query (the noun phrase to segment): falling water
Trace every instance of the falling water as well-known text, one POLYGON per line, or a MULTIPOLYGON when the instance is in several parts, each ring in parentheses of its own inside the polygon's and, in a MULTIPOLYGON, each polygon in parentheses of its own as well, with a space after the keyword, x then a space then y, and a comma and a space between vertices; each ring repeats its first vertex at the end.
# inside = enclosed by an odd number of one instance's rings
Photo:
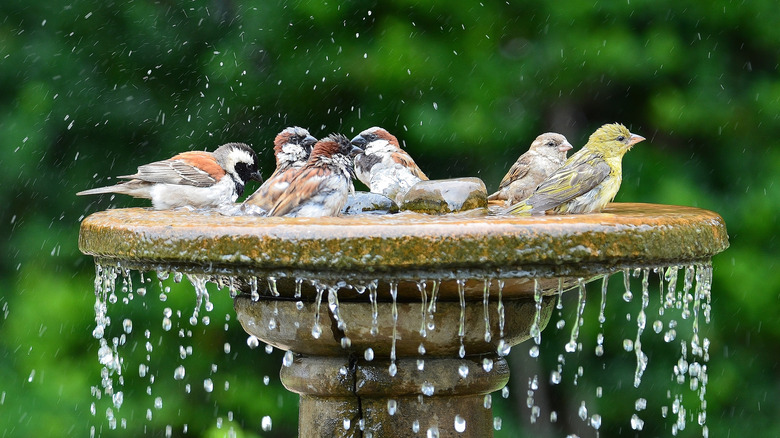
MULTIPOLYGON (((629 320, 634 320, 636 329, 630 348, 635 363, 632 386, 641 390, 644 373, 652 364, 642 345, 655 334, 667 345, 679 346, 679 359, 671 371, 673 387, 668 390, 668 405, 652 407, 648 397, 638 396, 628 423, 636 431, 647 429, 647 416, 652 410, 673 423, 669 427, 674 436, 689 426, 690 419, 708 436, 706 408, 707 368, 710 343, 702 334, 702 325, 710 323, 712 267, 709 263, 680 267, 674 266, 655 270, 647 268, 633 272, 641 277, 641 301, 634 299, 629 270, 622 271, 624 305, 639 307, 627 314, 629 320), (646 330, 648 314, 656 296, 660 298, 657 314, 659 319, 652 322, 652 330, 646 330), (698 405, 698 412, 690 412, 685 403, 688 392, 694 392, 698 405), (682 320, 689 323, 690 337, 684 340, 678 338, 682 320), (658 294, 650 294, 651 277, 658 277, 658 294)), ((114 266, 97 264, 96 268, 94 337, 98 342, 98 360, 101 366, 100 385, 91 388, 95 400, 89 408, 93 415, 104 412, 109 428, 123 427, 131 416, 123 413, 125 372, 128 368, 135 370, 138 377, 146 380, 150 405, 142 417, 152 422, 155 412, 165 407, 166 394, 155 394, 155 379, 167 378, 184 384, 183 391, 188 394, 198 389, 210 394, 223 386, 217 379, 220 366, 212 363, 208 375, 196 381, 186 360, 193 355, 192 326, 209 324, 213 307, 206 285, 212 278, 205 275, 188 273, 186 277, 195 290, 193 312, 182 317, 182 311, 167 306, 160 316, 163 331, 175 333, 180 341, 177 355, 169 358, 174 364, 171 374, 160 374, 154 367, 152 355, 158 353, 150 330, 127 316, 120 318, 116 333, 111 333, 113 306, 129 303, 135 287, 135 300, 150 299, 151 277, 142 274, 140 284, 133 285, 130 272, 114 266), (140 363, 129 365, 125 362, 127 338, 139 332, 144 337, 145 357, 140 363), (107 408, 97 409, 104 398, 109 400, 107 408), (121 291, 118 295, 117 284, 121 282, 121 291)), ((573 380, 603 377, 600 370, 584 370, 577 360, 578 356, 594 350, 581 348, 583 343, 594 343, 597 357, 604 357, 607 344, 616 340, 603 329, 610 315, 605 313, 610 275, 600 276, 601 301, 596 313, 598 329, 594 340, 582 335, 579 329, 586 323, 587 281, 578 278, 573 321, 563 351, 545 351, 541 346, 543 298, 556 292, 542 289, 539 279, 534 279, 530 353, 535 360, 548 354, 557 359, 549 383, 560 386, 567 371, 573 368, 573 380)), ((321 304, 326 291, 328 316, 342 332, 347 330, 348 315, 343 315, 339 295, 340 289, 356 289, 371 307, 370 335, 379 336, 379 284, 376 280, 359 287, 342 282, 332 283, 294 278, 294 299, 302 299, 302 286, 308 282, 315 290, 312 327, 301 327, 317 339, 322 335, 321 304)), ((510 351, 504 339, 505 323, 516 315, 507 314, 503 296, 504 280, 482 279, 483 332, 478 335, 495 347, 499 357, 510 351), (491 317, 491 308, 495 308, 496 318, 491 317)), ((438 328, 434 322, 441 278, 416 281, 420 304, 413 316, 421 320, 417 329, 421 338, 426 338, 438 328)), ((597 432, 611 426, 601 411, 602 387, 598 385, 595 400, 589 397, 582 401, 575 415, 597 432)), ((534 375, 529 377, 525 401, 533 423, 548 417, 551 423, 561 424, 561 410, 554 409, 546 414, 534 396, 540 387, 549 382, 534 375)), ((412 315, 399 314, 398 282, 389 283, 392 317, 389 375, 395 376, 398 370, 396 346, 402 319, 412 315)), ((281 296, 276 277, 246 277, 247 291, 252 300, 281 296), (267 294, 261 294, 260 284, 267 285, 267 294)), ((466 327, 466 279, 456 279, 459 313, 457 333, 460 358, 466 357, 465 339, 469 334, 466 327)), ((160 302, 169 300, 170 288, 162 283, 170 277, 174 282, 183 278, 181 273, 159 271, 158 276, 160 302)), ((419 388, 422 395, 436 397, 436 381, 427 381, 419 388)), ((489 373, 495 369, 495 357, 484 357, 480 359, 482 371, 489 373)), ((471 377, 468 366, 461 365, 453 371, 463 380, 471 377)), ((462 416, 456 416, 449 425, 457 430, 468 427, 462 416)), ((274 330, 283 324, 274 305, 270 319, 274 330)), ((282 366, 292 367, 296 355, 289 351, 283 355, 282 366)), ((238 281, 231 279, 223 284, 231 296, 236 294, 238 281)), ((368 347, 360 353, 366 361, 374 360, 376 348, 368 347)), ((418 370, 424 370, 425 346, 420 342, 418 370)), ((491 394, 484 396, 485 409, 494 406, 491 394)), ((251 335, 246 344, 256 348, 260 341, 251 335)), ((344 335, 341 346, 349 349, 352 341, 344 335)), ((223 351, 227 355, 235 350, 226 342, 223 351)), ((395 412, 398 404, 395 400, 387 409, 395 412)), ((497 431, 502 427, 502 419, 496 418, 497 431)), ((559 301, 564 282, 559 281, 559 301)), ((508 386, 501 394, 509 397, 508 386)), ((263 422, 270 428, 270 417, 263 422)), ((231 387, 225 380, 224 391, 231 387)), ((418 422, 418 431, 426 431, 418 422)))

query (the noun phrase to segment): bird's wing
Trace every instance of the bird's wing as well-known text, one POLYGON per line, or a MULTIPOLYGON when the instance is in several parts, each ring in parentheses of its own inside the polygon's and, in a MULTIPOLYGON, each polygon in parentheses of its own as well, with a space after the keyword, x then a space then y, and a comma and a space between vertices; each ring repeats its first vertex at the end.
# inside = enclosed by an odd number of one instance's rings
POLYGON ((258 190, 246 199, 244 203, 256 205, 267 210, 271 209, 276 203, 281 194, 286 190, 299 171, 299 168, 290 168, 283 172, 275 171, 261 186, 258 190))
POLYGON ((518 180, 524 177, 528 174, 531 165, 532 157, 526 153, 519 157, 517 161, 512 166, 508 172, 501 181, 499 185, 499 191, 506 187, 514 181, 518 180))
POLYGON ((547 179, 543 181, 532 195, 525 203, 531 206, 534 211, 544 211, 554 208, 591 190, 603 181, 609 174, 611 170, 609 165, 600 156, 592 155, 580 160, 575 160, 565 165, 555 172, 547 179))
POLYGON ((428 180, 428 178, 416 164, 410 155, 406 152, 402 150, 397 151, 392 153, 390 157, 391 161, 402 166, 403 167, 408 169, 414 175, 422 180, 428 180))
POLYGON ((148 182, 195 186, 196 187, 208 187, 216 183, 225 175, 225 171, 216 161, 213 154, 207 152, 193 151, 179 154, 169 159, 139 166, 136 174, 123 176, 119 178, 132 179, 137 179, 148 182))
POLYGON ((301 170, 283 193, 279 197, 273 208, 269 211, 268 216, 282 216, 289 213, 302 204, 311 199, 311 198, 325 189, 330 175, 329 171, 326 167, 305 166, 301 170))

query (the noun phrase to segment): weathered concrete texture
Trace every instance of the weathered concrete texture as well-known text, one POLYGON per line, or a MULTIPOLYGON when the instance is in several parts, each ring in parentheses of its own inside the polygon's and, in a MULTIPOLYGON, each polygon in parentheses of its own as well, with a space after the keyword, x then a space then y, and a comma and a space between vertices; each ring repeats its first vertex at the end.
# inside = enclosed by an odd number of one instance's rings
POLYGON ((432 214, 441 214, 461 212, 479 208, 486 208, 488 204, 485 184, 479 178, 470 177, 439 180, 422 180, 410 188, 403 198, 401 205, 401 210, 409 210, 421 213, 432 214))
POLYGON ((357 432, 360 427, 378 437, 424 436, 428 428, 436 428, 441 436, 489 437, 493 435, 491 406, 485 404, 485 396, 505 386, 509 377, 509 369, 505 360, 494 356, 457 358, 426 357, 424 368, 420 370, 416 359, 402 359, 397 361, 398 374, 390 377, 388 370, 390 362, 386 360, 367 361, 363 360, 298 356, 291 365, 282 369, 281 378, 286 388, 301 395, 300 413, 301 417, 299 436, 362 436, 357 432), (482 367, 482 360, 486 358, 493 360, 493 366, 488 372, 482 367), (465 425, 461 433, 455 429, 456 416, 465 425), (470 371, 465 379, 458 373, 462 366, 470 371), (427 387, 428 395, 423 394, 422 387, 427 387))
POLYGON ((519 217, 515 216, 433 216, 407 212, 394 215, 364 215, 335 218, 273 218, 237 216, 181 211, 155 211, 137 208, 104 211, 90 215, 82 222, 79 243, 80 251, 107 262, 122 260, 125 265, 136 266, 163 264, 174 270, 287 275, 310 274, 335 278, 433 278, 456 274, 502 277, 535 276, 585 276, 626 266, 656 266, 705 260, 722 251, 729 245, 723 218, 713 212, 689 207, 643 204, 611 204, 600 214, 519 217))

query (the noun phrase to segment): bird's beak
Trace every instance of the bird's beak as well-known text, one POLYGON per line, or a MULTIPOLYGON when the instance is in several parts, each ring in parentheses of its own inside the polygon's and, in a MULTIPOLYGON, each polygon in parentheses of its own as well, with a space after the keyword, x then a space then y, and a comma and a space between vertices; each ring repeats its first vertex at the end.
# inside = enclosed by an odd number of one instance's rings
POLYGON ((359 148, 364 149, 367 144, 367 142, 365 138, 360 135, 358 135, 351 140, 351 144, 359 148))
POLYGON ((567 141, 566 141, 559 145, 558 150, 561 152, 565 152, 573 148, 573 146, 567 141))
POLYGON ((645 140, 645 137, 638 135, 632 133, 629 139, 629 143, 628 144, 629 146, 633 146, 635 144, 645 140))
POLYGON ((317 142, 317 139, 314 137, 310 135, 308 135, 303 139, 302 143, 304 146, 311 147, 317 142))
POLYGON ((250 179, 253 180, 257 181, 261 183, 262 183, 263 179, 263 178, 259 170, 250 174, 250 179))
POLYGON ((350 158, 353 158, 358 155, 364 152, 363 149, 355 145, 353 140, 353 145, 351 150, 349 154, 350 158))

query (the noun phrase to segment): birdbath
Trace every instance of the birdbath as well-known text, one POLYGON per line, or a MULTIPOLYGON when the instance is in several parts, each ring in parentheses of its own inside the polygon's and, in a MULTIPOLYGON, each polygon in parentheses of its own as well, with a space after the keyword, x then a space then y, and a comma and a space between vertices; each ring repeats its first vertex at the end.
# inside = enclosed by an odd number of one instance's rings
POLYGON ((633 203, 611 204, 600 214, 521 217, 461 215, 430 216, 412 213, 332 218, 267 218, 181 211, 154 211, 140 208, 109 210, 94 214, 83 220, 78 247, 98 263, 133 269, 155 269, 205 275, 237 292, 234 309, 246 332, 286 352, 280 376, 286 388, 300 395, 299 436, 412 436, 434 430, 440 436, 484 437, 493 435, 493 418, 489 394, 505 386, 510 376, 505 356, 510 347, 530 338, 546 327, 558 293, 582 280, 628 268, 650 268, 707 262, 729 245, 725 225, 719 214, 697 208, 633 203))

